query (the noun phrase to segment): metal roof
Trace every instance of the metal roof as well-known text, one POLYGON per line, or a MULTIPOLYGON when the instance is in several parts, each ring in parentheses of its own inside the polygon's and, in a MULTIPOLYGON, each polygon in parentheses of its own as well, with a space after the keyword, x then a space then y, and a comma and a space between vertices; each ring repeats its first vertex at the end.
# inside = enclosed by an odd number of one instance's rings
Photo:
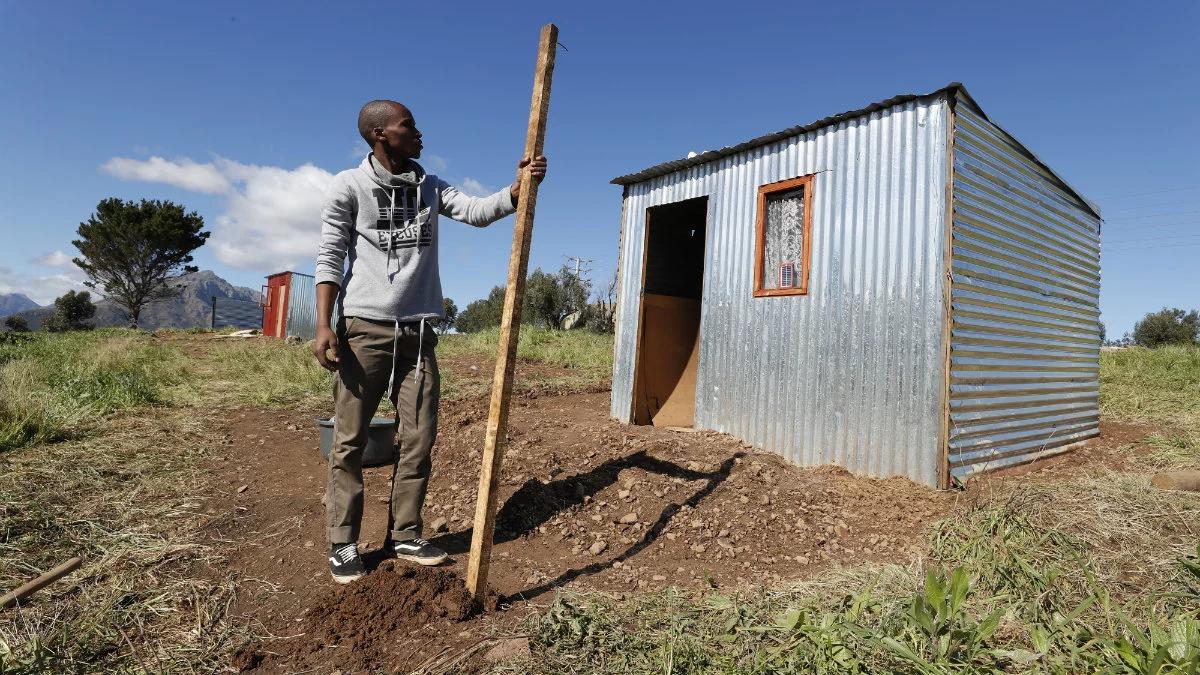
MULTIPOLYGON (((612 184, 627 186, 732 155, 784 139, 819 129, 917 99, 946 95, 952 97, 960 94, 973 105, 980 115, 987 119, 986 115, 960 82, 952 82, 944 87, 926 94, 903 94, 870 104, 862 108, 823 118, 810 123, 795 126, 754 138, 739 144, 708 151, 684 158, 661 163, 631 174, 619 176, 611 180, 612 184)), ((1099 208, 1069 184, 1014 137, 1014 141, 1027 152, 1029 157, 1057 179, 1061 184, 1100 218, 1099 208)))

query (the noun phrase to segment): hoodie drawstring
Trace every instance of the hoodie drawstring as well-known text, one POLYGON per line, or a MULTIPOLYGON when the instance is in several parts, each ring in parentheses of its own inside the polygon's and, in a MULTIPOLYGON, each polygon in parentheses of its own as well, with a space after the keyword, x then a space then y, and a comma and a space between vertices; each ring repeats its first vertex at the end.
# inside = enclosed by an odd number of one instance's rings
MULTIPOLYGON (((423 353, 424 333, 427 323, 427 317, 423 316, 419 319, 418 336, 418 350, 415 364, 416 374, 416 381, 418 396, 422 394, 423 378, 423 353)), ((400 321, 394 320, 394 326, 392 360, 386 395, 387 399, 391 400, 395 382, 396 369, 398 360, 398 344, 400 333, 400 321)))

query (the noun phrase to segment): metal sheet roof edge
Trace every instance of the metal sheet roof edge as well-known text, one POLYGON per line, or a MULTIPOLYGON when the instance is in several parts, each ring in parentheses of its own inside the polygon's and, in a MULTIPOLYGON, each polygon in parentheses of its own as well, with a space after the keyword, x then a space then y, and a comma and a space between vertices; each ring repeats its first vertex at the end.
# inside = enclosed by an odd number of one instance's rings
POLYGON ((988 117, 979 105, 960 82, 952 82, 944 87, 926 94, 902 94, 874 103, 862 108, 823 118, 808 124, 799 125, 754 138, 739 144, 703 152, 691 157, 660 163, 637 172, 616 177, 609 183, 624 186, 630 185, 719 159, 780 140, 806 133, 850 119, 865 115, 916 99, 924 99, 947 95, 951 97, 961 94, 975 109, 977 113, 1000 128, 1038 164, 1053 176, 1098 218, 1102 218, 1097 204, 1085 197, 1039 158, 1026 146, 988 117))

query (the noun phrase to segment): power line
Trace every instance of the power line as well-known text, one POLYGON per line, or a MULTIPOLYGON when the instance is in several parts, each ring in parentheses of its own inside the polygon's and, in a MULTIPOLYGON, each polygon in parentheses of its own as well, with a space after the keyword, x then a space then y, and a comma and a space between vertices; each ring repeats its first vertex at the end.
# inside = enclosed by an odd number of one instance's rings
POLYGON ((1102 246, 1108 245, 1130 243, 1138 243, 1148 241, 1170 240, 1177 239, 1184 239, 1200 237, 1200 233, 1194 233, 1192 234, 1185 234, 1171 235, 1156 237, 1149 237, 1130 239, 1115 240, 1106 242, 1102 241, 1102 246))
POLYGON ((1200 184, 1190 186, 1137 193, 1124 193, 1105 195, 1100 195, 1100 198, 1107 199, 1122 197, 1134 197, 1168 193, 1195 190, 1200 188, 1200 184))

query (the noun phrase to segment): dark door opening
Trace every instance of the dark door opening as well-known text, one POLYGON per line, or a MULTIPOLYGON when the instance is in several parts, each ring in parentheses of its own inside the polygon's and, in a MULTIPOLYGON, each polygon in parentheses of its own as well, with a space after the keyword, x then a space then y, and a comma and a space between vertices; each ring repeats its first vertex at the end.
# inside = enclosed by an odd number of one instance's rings
POLYGON ((637 362, 635 373, 632 417, 635 424, 652 424, 656 426, 690 427, 694 425, 696 383, 699 349, 700 307, 703 283, 707 212, 707 196, 647 209, 637 362))

